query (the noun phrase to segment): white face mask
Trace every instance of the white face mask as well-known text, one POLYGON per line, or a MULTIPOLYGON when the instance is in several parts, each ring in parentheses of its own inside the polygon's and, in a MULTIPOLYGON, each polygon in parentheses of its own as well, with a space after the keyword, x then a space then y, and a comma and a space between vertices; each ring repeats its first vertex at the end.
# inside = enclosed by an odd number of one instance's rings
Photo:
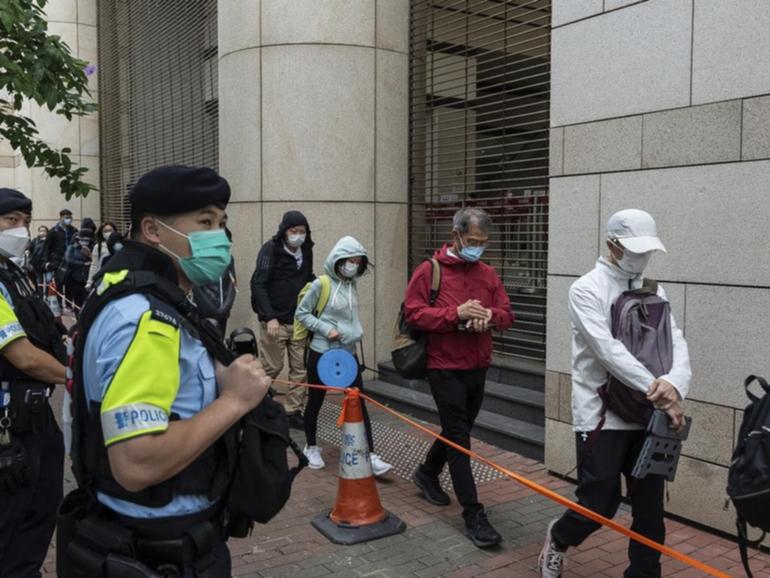
POLYGON ((628 273, 639 275, 646 269, 652 255, 652 252, 642 253, 634 253, 626 249, 624 249, 623 257, 617 261, 617 264, 620 269, 628 273))
POLYGON ((359 264, 351 261, 346 261, 341 268, 341 274, 346 277, 351 278, 355 277, 358 273, 359 269, 359 264))
POLYGON ((295 249, 303 245, 307 236, 303 234, 289 234, 288 236, 287 243, 289 246, 295 249))
POLYGON ((16 228, 0 231, 0 255, 7 257, 7 258, 22 257, 30 241, 29 233, 26 227, 16 227, 16 228))

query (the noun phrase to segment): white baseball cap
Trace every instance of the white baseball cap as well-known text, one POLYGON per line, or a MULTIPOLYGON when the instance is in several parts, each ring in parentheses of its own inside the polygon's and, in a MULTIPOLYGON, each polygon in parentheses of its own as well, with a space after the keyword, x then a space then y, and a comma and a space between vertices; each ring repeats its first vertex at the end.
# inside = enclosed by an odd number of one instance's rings
POLYGON ((663 244, 658 237, 656 223, 650 214, 644 211, 636 209, 624 209, 611 216, 607 224, 607 235, 610 240, 615 240, 625 248, 634 253, 645 253, 653 251, 667 252, 663 244))

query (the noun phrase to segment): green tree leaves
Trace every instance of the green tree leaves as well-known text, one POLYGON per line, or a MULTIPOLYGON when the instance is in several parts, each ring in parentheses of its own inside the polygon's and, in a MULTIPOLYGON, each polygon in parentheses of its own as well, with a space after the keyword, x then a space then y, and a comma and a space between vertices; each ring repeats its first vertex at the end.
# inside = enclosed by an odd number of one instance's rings
MULTIPOLYGON (((70 157, 71 149, 56 150, 41 140, 35 122, 20 113, 26 99, 65 117, 70 122, 74 116, 83 116, 97 110, 97 105, 89 100, 87 63, 74 57, 69 47, 57 35, 49 35, 43 9, 48 0, 0 0, 0 139, 7 139, 13 149, 20 152, 27 166, 43 168, 50 177, 60 179, 60 190, 68 200, 74 196, 86 196, 94 187, 83 180, 87 168, 75 166, 70 157)), ((92 74, 94 67, 88 67, 92 74)))

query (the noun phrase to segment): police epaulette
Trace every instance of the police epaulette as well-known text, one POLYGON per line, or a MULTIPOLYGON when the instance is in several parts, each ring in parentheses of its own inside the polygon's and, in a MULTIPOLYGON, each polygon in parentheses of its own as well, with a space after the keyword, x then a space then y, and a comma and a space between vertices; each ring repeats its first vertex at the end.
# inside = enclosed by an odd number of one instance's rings
POLYGON ((146 295, 150 303, 151 319, 165 323, 172 326, 176 329, 180 329, 180 318, 178 313, 174 308, 152 296, 146 295))

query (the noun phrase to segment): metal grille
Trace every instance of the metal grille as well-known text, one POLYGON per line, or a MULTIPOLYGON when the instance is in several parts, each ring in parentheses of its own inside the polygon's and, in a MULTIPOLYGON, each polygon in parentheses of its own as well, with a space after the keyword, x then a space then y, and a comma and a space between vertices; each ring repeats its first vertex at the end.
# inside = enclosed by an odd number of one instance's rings
POLYGON ((125 232, 129 223, 128 191, 142 174, 160 165, 181 164, 218 168, 217 35, 217 0, 98 0, 101 157, 102 220, 114 220, 125 232))
MULTIPOLYGON (((386 461, 393 465, 392 473, 406 480, 411 480, 417 467, 422 463, 433 441, 425 436, 417 436, 406 433, 401 421, 389 425, 383 422, 392 421, 389 416, 380 413, 372 418, 372 431, 376 451, 386 461)), ((337 467, 334 458, 339 455, 334 450, 340 448, 342 441, 342 429, 336 425, 340 410, 340 404, 333 400, 322 405, 318 419, 317 434, 318 438, 331 445, 333 449, 327 457, 327 467, 337 467)), ((503 474, 484 464, 471 460, 471 468, 475 482, 479 484, 504 478, 503 474)), ((443 489, 451 492, 453 488, 448 468, 445 468, 439 478, 443 489)))
POLYGON ((410 266, 412 270, 450 237, 452 214, 466 204, 487 209, 495 223, 484 259, 499 272, 518 318, 514 328, 495 337, 495 353, 542 362, 545 358, 545 300, 547 265, 548 182, 551 0, 412 0, 411 10, 410 83, 410 266))

